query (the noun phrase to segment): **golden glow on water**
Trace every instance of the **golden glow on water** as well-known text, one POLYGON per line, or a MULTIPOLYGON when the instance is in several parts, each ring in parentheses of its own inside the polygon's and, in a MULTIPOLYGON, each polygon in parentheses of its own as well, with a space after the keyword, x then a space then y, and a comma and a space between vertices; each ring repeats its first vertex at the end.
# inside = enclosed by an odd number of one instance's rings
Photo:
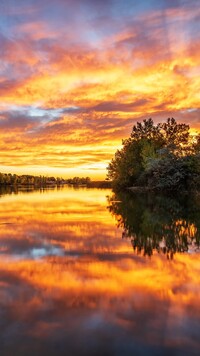
MULTIPOLYGON (((4 316, 7 330, 11 330, 15 322, 20 326, 15 332, 18 338, 27 334, 28 338, 24 347, 34 340, 40 340, 40 353, 46 339, 51 343, 58 339, 57 332, 64 329, 70 351, 79 354, 80 350, 69 341, 71 331, 76 334, 81 346, 83 333, 88 343, 88 355, 93 353, 92 344, 88 341, 91 336, 97 341, 100 332, 102 339, 99 339, 100 344, 107 347, 106 334, 111 342, 123 332, 130 336, 133 332, 138 343, 145 337, 145 345, 180 350, 182 346, 198 349, 198 343, 195 337, 194 325, 200 321, 198 296, 200 292, 200 264, 199 253, 176 254, 173 260, 167 260, 165 255, 154 253, 151 258, 134 255, 130 241, 121 239, 122 230, 116 228, 114 219, 106 208, 107 204, 106 196, 111 192, 107 190, 66 188, 58 191, 24 193, 1 197, 0 214, 0 240, 1 250, 0 270, 1 286, 0 303, 5 312, 4 316), (194 335, 193 339, 181 325, 183 323, 190 323, 194 335), (143 332, 139 329, 141 321, 144 328, 143 332), (112 335, 109 328, 114 328, 112 335)), ((194 227, 190 225, 189 230, 193 231, 194 227)))

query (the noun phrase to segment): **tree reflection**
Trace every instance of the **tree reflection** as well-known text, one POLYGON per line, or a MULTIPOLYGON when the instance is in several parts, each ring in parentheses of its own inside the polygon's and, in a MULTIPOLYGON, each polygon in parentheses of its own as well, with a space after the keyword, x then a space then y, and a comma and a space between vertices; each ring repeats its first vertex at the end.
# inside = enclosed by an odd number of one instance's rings
POLYGON ((167 255, 171 260, 176 252, 184 252, 188 251, 193 252, 199 248, 200 244, 200 202, 197 196, 184 195, 177 197, 156 196, 152 194, 137 194, 130 192, 121 192, 108 197, 108 208, 112 215, 114 215, 117 221, 118 227, 123 228, 122 238, 130 238, 134 250, 137 254, 141 254, 151 256, 154 251, 161 252, 167 255))

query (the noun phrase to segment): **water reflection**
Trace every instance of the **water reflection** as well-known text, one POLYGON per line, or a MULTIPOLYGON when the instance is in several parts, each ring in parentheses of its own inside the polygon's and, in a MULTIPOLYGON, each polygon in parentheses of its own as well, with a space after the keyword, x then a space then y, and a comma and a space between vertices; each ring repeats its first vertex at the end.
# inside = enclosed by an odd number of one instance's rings
MULTIPOLYGON (((107 190, 87 189, 74 190, 68 188, 61 190, 3 195, 0 202, 0 244, 1 248, 0 267, 0 355, 118 355, 199 355, 200 345, 199 339, 200 319, 199 299, 200 287, 200 263, 199 254, 177 254, 173 260, 167 260, 163 254, 155 254, 154 258, 148 259, 133 253, 129 239, 121 239, 122 229, 115 226, 115 221, 107 208, 107 190)), ((141 210, 135 206, 139 222, 141 210)), ((198 227, 193 219, 191 223, 198 227)), ((193 214, 197 214, 194 209, 193 214)))
POLYGON ((134 194, 130 192, 125 192, 114 194, 108 197, 109 207, 109 211, 115 216, 118 225, 123 229, 122 238, 130 238, 133 248, 136 253, 151 256, 155 251, 164 253, 169 258, 173 258, 174 253, 179 252, 193 252, 198 250, 200 246, 200 203, 198 197, 185 195, 180 196, 175 198, 171 196, 160 196, 152 194, 134 194))

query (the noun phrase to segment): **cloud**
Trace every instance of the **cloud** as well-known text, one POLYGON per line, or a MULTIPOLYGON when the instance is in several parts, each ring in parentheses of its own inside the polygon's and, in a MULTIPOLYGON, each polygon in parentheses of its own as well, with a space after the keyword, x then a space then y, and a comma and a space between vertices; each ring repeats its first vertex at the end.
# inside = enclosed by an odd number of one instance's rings
POLYGON ((0 112, 0 128, 1 132, 3 130, 7 131, 8 130, 16 132, 17 131, 24 132, 28 129, 30 129, 36 126, 37 124, 37 118, 29 117, 28 117, 26 113, 17 111, 7 112, 0 112))
POLYGON ((142 99, 134 102, 128 103, 122 103, 111 101, 104 101, 101 103, 91 108, 90 109, 94 111, 101 112, 108 112, 115 111, 120 112, 118 111, 126 112, 135 111, 133 110, 143 106, 148 103, 148 100, 146 99, 142 99))
POLYGON ((50 1, 22 2, 21 11, 12 2, 1 11, 1 30, 0 43, 2 51, 2 65, 0 71, 1 116, 0 127, 0 135, 2 139, 1 152, 6 143, 2 164, 11 161, 13 165, 41 165, 42 158, 38 159, 42 151, 43 163, 61 167, 64 162, 71 167, 71 161, 67 156, 79 149, 80 155, 73 162, 81 167, 88 161, 88 169, 94 166, 96 160, 103 163, 106 159, 105 146, 107 150, 107 162, 121 143, 121 139, 128 136, 134 123, 140 119, 149 117, 165 119, 173 114, 176 119, 189 120, 190 126, 199 127, 198 109, 199 105, 199 22, 200 13, 195 1, 182 3, 162 1, 140 2, 133 7, 131 2, 126 4, 120 0, 115 2, 85 1, 50 1), (12 161, 13 147, 19 147, 20 141, 24 151, 24 157, 16 151, 12 161), (90 157, 84 156, 84 150, 93 152, 90 157), (97 144, 102 157, 95 156, 97 144), (192 108, 197 109, 196 114, 188 111, 192 108), (61 159, 58 152, 66 152, 61 159))

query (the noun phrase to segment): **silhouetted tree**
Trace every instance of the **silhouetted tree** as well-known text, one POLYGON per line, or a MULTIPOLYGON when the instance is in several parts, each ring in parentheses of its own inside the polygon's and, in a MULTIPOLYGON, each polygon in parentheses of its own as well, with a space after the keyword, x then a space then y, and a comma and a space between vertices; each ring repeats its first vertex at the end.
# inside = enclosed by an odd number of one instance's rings
POLYGON ((200 136, 197 136, 196 141, 192 141, 192 137, 189 133, 189 125, 177 123, 174 118, 169 118, 166 122, 155 125, 152 119, 146 120, 133 126, 131 134, 129 138, 122 141, 123 147, 115 153, 115 157, 111 161, 108 167, 108 178, 112 181, 114 189, 120 189, 129 186, 139 185, 148 187, 157 190, 162 190, 187 189, 197 187, 200 183, 199 155, 200 153, 200 136))

